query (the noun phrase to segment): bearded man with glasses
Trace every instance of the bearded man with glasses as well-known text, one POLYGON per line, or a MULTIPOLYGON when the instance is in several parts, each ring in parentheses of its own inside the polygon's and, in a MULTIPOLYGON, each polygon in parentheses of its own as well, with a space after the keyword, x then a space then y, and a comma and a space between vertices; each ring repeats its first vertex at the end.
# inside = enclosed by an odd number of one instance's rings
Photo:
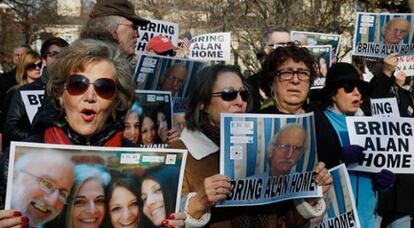
POLYGON ((46 152, 41 156, 37 153, 31 153, 29 152, 20 157, 15 164, 15 169, 13 181, 11 208, 15 209, 13 219, 23 225, 38 226, 50 221, 60 214, 65 204, 74 180, 73 164, 68 157, 63 154, 56 152, 46 152))
POLYGON ((297 124, 289 124, 280 129, 278 133, 274 135, 269 144, 268 148, 270 171, 270 175, 275 176, 283 175, 287 175, 295 164, 301 158, 305 151, 306 133, 304 129, 301 125, 297 124))

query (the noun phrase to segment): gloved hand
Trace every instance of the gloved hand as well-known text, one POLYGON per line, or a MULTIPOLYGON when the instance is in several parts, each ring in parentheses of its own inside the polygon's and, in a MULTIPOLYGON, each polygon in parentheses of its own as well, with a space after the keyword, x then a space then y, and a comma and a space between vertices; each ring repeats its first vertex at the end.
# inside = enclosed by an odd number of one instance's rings
POLYGON ((364 158, 364 153, 363 155, 364 148, 358 145, 351 145, 343 147, 342 148, 342 153, 344 160, 345 164, 357 163, 361 162, 364 158))
POLYGON ((373 182, 374 188, 380 191, 384 191, 392 187, 395 181, 396 177, 394 173, 388 170, 384 169, 381 170, 381 171, 375 174, 374 173, 373 182))

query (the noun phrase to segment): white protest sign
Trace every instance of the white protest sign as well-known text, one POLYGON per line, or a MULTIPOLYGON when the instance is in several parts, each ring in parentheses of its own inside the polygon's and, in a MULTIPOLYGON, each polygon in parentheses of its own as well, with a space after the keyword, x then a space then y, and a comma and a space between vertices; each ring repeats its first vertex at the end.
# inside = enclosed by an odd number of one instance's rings
POLYGON ((190 52, 189 59, 208 60, 212 60, 225 61, 230 60, 231 47, 230 46, 230 33, 211 33, 209 34, 205 34, 193 37, 192 42, 190 46, 190 52))
POLYGON ((165 21, 150 19, 150 23, 149 23, 145 26, 141 26, 139 29, 139 36, 137 39, 137 45, 136 50, 141 52, 146 50, 146 46, 148 42, 151 38, 155 36, 160 35, 167 37, 171 40, 174 45, 177 45, 178 41, 179 31, 179 27, 177 23, 176 23, 165 21))
POLYGON ((399 117, 397 118, 377 116, 378 117, 347 117, 346 119, 350 142, 350 144, 356 144, 364 147, 364 159, 357 167, 347 167, 352 170, 371 172, 378 172, 382 169, 387 169, 395 173, 414 173, 414 162, 413 158, 414 150, 414 142, 413 137, 414 119, 399 117))
POLYGON ((372 116, 381 116, 396 117, 400 117, 397 101, 395 97, 391 97, 391 98, 370 99, 371 103, 371 110, 372 116))
POLYGON ((44 95, 44 90, 22 90, 24 91, 20 91, 22 99, 24 103, 27 115, 29 119, 30 123, 32 123, 32 121, 43 101, 44 95))
POLYGON ((412 55, 410 56, 399 56, 398 59, 398 65, 397 65, 395 70, 394 75, 397 75, 400 71, 404 71, 406 74, 406 76, 414 76, 414 56, 412 55))

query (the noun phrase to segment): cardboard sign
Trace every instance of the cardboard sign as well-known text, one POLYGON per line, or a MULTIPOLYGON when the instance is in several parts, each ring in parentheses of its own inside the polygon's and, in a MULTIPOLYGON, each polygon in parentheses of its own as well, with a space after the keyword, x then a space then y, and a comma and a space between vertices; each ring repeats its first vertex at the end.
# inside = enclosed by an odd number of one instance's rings
MULTIPOLYGON (((100 227, 106 221, 112 221, 108 216, 112 216, 111 213, 105 213, 106 209, 125 204, 121 202, 120 197, 127 197, 130 203, 143 201, 153 193, 154 185, 161 196, 156 203, 164 205, 162 213, 141 213, 130 213, 129 222, 137 226, 144 217, 150 221, 152 226, 161 226, 156 221, 160 223, 167 215, 178 211, 181 194, 181 190, 187 152, 186 150, 164 149, 101 147, 32 143, 11 142, 6 201, 6 208, 22 211, 23 216, 28 216, 30 220, 30 227, 38 227, 52 220, 53 227, 72 227, 72 216, 73 210, 65 210, 69 208, 86 209, 91 207, 95 209, 93 218, 88 222, 100 227), (115 202, 106 202, 107 197, 111 197, 115 202), (103 191, 108 188, 114 189, 108 192, 103 191)), ((143 211, 142 204, 136 203, 127 207, 132 210, 143 211)), ((120 224, 111 224, 112 227, 120 224)))
POLYGON ((231 193, 227 199, 219 203, 217 207, 252 205, 261 205, 295 198, 318 197, 322 196, 321 187, 316 186, 314 168, 317 162, 316 145, 313 118, 313 113, 301 115, 277 115, 255 114, 227 114, 221 114, 220 173, 230 177, 232 185, 231 193))
POLYGON ((190 52, 189 59, 206 60, 211 60, 226 61, 230 60, 231 47, 230 42, 231 42, 230 33, 211 33, 207 34, 203 34, 192 38, 192 42, 190 46, 190 52))
POLYGON ((371 105, 371 112, 372 116, 379 116, 396 117, 400 117, 399 109, 398 106, 397 101, 395 97, 391 97, 393 98, 388 98, 370 99, 371 105))
POLYGON ((316 228, 360 228, 361 226, 359 220, 358 214, 356 209, 354 197, 350 180, 346 167, 343 163, 329 170, 333 180, 332 186, 328 192, 327 197, 325 200, 327 207, 326 212, 321 223, 315 224, 311 224, 310 228, 311 227, 316 228))
POLYGON ((146 51, 146 46, 149 40, 153 37, 159 35, 163 35, 164 37, 168 37, 172 42, 174 45, 178 45, 179 28, 178 24, 167 21, 165 21, 150 19, 150 23, 144 26, 141 26, 139 30, 139 36, 137 39, 137 43, 136 50, 140 52, 146 51))
POLYGON ((392 53, 397 53, 401 56, 414 55, 413 32, 414 34, 414 14, 401 14, 379 13, 366 13, 358 12, 357 15, 356 20, 352 53, 353 55, 373 57, 384 57, 392 53))
POLYGON ((414 126, 414 119, 400 117, 396 118, 388 117, 378 117, 346 117, 347 126, 349 135, 350 144, 355 144, 364 147, 364 160, 355 167, 348 167, 349 169, 368 172, 378 172, 382 169, 387 169, 395 173, 414 173, 414 158, 413 160, 414 148, 413 132, 414 126))

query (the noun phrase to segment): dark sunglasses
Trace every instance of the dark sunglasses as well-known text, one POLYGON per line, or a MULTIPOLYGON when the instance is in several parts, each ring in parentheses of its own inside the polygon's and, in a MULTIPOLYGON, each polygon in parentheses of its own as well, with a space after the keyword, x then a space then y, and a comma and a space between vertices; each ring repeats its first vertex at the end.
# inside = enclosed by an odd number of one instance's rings
POLYGON ((114 80, 107 78, 100 78, 91 83, 88 78, 82 75, 77 74, 73 74, 68 76, 65 83, 65 88, 68 92, 69 94, 74 95, 80 95, 84 93, 88 90, 90 84, 93 84, 96 92, 99 96, 105 99, 111 99, 114 95, 116 91, 116 86, 114 80))
POLYGON ((249 96, 249 92, 246 90, 236 90, 232 88, 227 88, 229 89, 224 89, 223 91, 212 93, 212 97, 220 97, 225 101, 232 101, 236 99, 239 93, 243 101, 247 101, 249 96))
POLYGON ((35 64, 37 63, 34 63, 27 65, 27 70, 33 70, 37 68, 41 69, 42 67, 42 62, 38 62, 40 63, 35 64))
POLYGON ((359 89, 357 90, 362 94, 366 93, 365 92, 365 90, 363 86, 361 86, 363 85, 358 83, 352 82, 348 82, 343 85, 343 86, 345 93, 350 94, 348 93, 352 93, 355 89, 355 87, 359 89))

